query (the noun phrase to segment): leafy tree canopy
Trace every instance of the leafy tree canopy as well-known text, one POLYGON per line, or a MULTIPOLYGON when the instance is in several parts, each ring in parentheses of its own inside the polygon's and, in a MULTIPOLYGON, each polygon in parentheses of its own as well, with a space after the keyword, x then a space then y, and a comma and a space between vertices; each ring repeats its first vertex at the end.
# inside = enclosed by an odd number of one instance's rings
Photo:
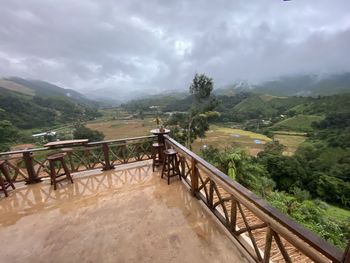
POLYGON ((75 140, 76 139, 88 139, 90 142, 101 141, 103 140, 105 136, 102 132, 95 130, 93 130, 83 125, 78 125, 75 129, 73 135, 75 140))

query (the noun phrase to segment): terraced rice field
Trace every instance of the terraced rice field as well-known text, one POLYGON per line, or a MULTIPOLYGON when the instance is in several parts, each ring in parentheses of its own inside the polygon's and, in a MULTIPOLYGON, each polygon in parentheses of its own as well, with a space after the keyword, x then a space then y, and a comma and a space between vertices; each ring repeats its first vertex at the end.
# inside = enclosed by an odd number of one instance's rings
MULTIPOLYGON (((202 139, 197 139, 192 146, 194 152, 199 153, 201 148, 211 145, 220 149, 233 146, 234 147, 238 147, 246 149, 250 154, 255 156, 264 149, 264 145, 271 140, 269 137, 261 134, 243 130, 224 127, 216 125, 211 125, 210 130, 206 133, 206 137, 202 139)), ((106 140, 141 136, 148 135, 150 130, 157 126, 153 118, 146 118, 143 120, 139 119, 123 120, 105 120, 97 122, 88 123, 86 127, 103 132, 106 140)), ((274 138, 287 147, 284 154, 291 155, 295 152, 297 148, 306 138, 305 136, 300 136, 285 134, 275 134, 274 138)))
POLYGON ((246 149, 251 155, 256 155, 263 150, 264 146, 267 142, 271 141, 271 139, 264 135, 252 132, 239 129, 228 128, 215 125, 211 125, 210 130, 206 133, 206 137, 203 139, 198 139, 194 142, 192 146, 194 152, 199 153, 201 148, 207 145, 211 145, 220 149, 232 146, 246 149))
POLYGON ((150 135, 150 130, 157 126, 154 120, 149 118, 143 120, 139 119, 123 120, 111 120, 98 122, 88 123, 86 126, 89 128, 103 132, 106 140, 115 139, 135 137, 141 136, 150 135))

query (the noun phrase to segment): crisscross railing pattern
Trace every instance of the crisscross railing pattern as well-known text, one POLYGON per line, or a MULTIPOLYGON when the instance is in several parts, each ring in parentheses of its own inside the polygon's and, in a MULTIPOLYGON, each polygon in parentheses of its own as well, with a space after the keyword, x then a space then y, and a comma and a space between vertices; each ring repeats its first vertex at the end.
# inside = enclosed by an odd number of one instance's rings
MULTIPOLYGON (((116 165, 151 159, 151 146, 155 136, 143 136, 145 137, 130 138, 115 140, 89 143, 83 146, 78 146, 67 149, 68 148, 41 148, 19 151, 0 153, 0 159, 5 160, 13 182, 24 181, 31 183, 39 182, 41 178, 48 177, 50 173, 48 160, 48 156, 54 153, 61 152, 66 152, 65 160, 69 169, 74 172, 84 171, 99 168, 106 170, 112 169, 116 165)), ((57 174, 61 171, 61 166, 56 166, 57 174)))
POLYGON ((226 175, 186 148, 168 136, 166 140, 167 147, 175 148, 179 154, 181 171, 194 196, 202 201, 218 219, 229 232, 248 257, 253 261, 260 262, 337 262, 350 263, 350 258, 348 250, 344 253, 321 238, 317 236, 271 206, 259 197, 241 185, 231 179, 226 175))

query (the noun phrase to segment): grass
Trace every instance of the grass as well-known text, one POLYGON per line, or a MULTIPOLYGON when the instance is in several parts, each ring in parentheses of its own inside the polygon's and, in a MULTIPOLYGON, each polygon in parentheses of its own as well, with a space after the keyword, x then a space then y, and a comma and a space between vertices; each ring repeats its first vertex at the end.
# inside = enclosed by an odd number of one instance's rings
POLYGON ((265 143, 271 141, 271 139, 264 135, 248 131, 243 130, 224 127, 216 125, 211 125, 210 130, 206 133, 206 137, 202 139, 198 139, 193 143, 192 147, 194 152, 199 153, 201 148, 205 145, 210 145, 217 148, 222 149, 231 146, 240 147, 246 149, 249 154, 253 155, 257 155, 257 153, 263 150, 265 143), (263 144, 256 144, 253 140, 260 140, 263 144))
POLYGON ((312 125, 313 122, 316 122, 321 120, 325 117, 313 115, 298 115, 284 120, 275 124, 272 128, 276 129, 289 130, 295 131, 308 132, 313 130, 312 125))
POLYGON ((274 139, 278 141, 286 147, 286 148, 283 153, 284 155, 288 155, 288 156, 292 155, 296 151, 300 144, 304 142, 306 139, 306 137, 304 136, 298 135, 280 134, 274 134, 274 139))
POLYGON ((326 209, 327 216, 334 218, 341 221, 349 220, 350 218, 350 210, 348 210, 331 205, 330 204, 327 210, 326 209))
POLYGON ((282 99, 284 99, 288 97, 283 97, 275 96, 267 94, 263 94, 259 96, 261 97, 260 98, 265 102, 267 102, 277 98, 282 99))
POLYGON ((303 136, 307 136, 307 133, 303 132, 287 131, 273 131, 273 134, 284 135, 288 135, 303 136))

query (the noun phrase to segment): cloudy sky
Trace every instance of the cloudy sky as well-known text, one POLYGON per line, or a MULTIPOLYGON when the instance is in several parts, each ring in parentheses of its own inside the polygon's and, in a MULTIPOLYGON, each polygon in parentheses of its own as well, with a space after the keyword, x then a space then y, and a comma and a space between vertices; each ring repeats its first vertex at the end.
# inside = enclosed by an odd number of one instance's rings
POLYGON ((186 90, 195 72, 204 72, 213 78, 217 87, 224 86, 238 80, 246 80, 256 82, 287 74, 350 71, 349 49, 350 45, 350 0, 294 0, 285 2, 281 0, 187 0, 102 0, 0 0, 0 76, 17 76, 44 80, 81 91, 93 91, 100 90, 100 95, 111 89, 114 94, 130 91, 157 92, 165 90, 186 90))

